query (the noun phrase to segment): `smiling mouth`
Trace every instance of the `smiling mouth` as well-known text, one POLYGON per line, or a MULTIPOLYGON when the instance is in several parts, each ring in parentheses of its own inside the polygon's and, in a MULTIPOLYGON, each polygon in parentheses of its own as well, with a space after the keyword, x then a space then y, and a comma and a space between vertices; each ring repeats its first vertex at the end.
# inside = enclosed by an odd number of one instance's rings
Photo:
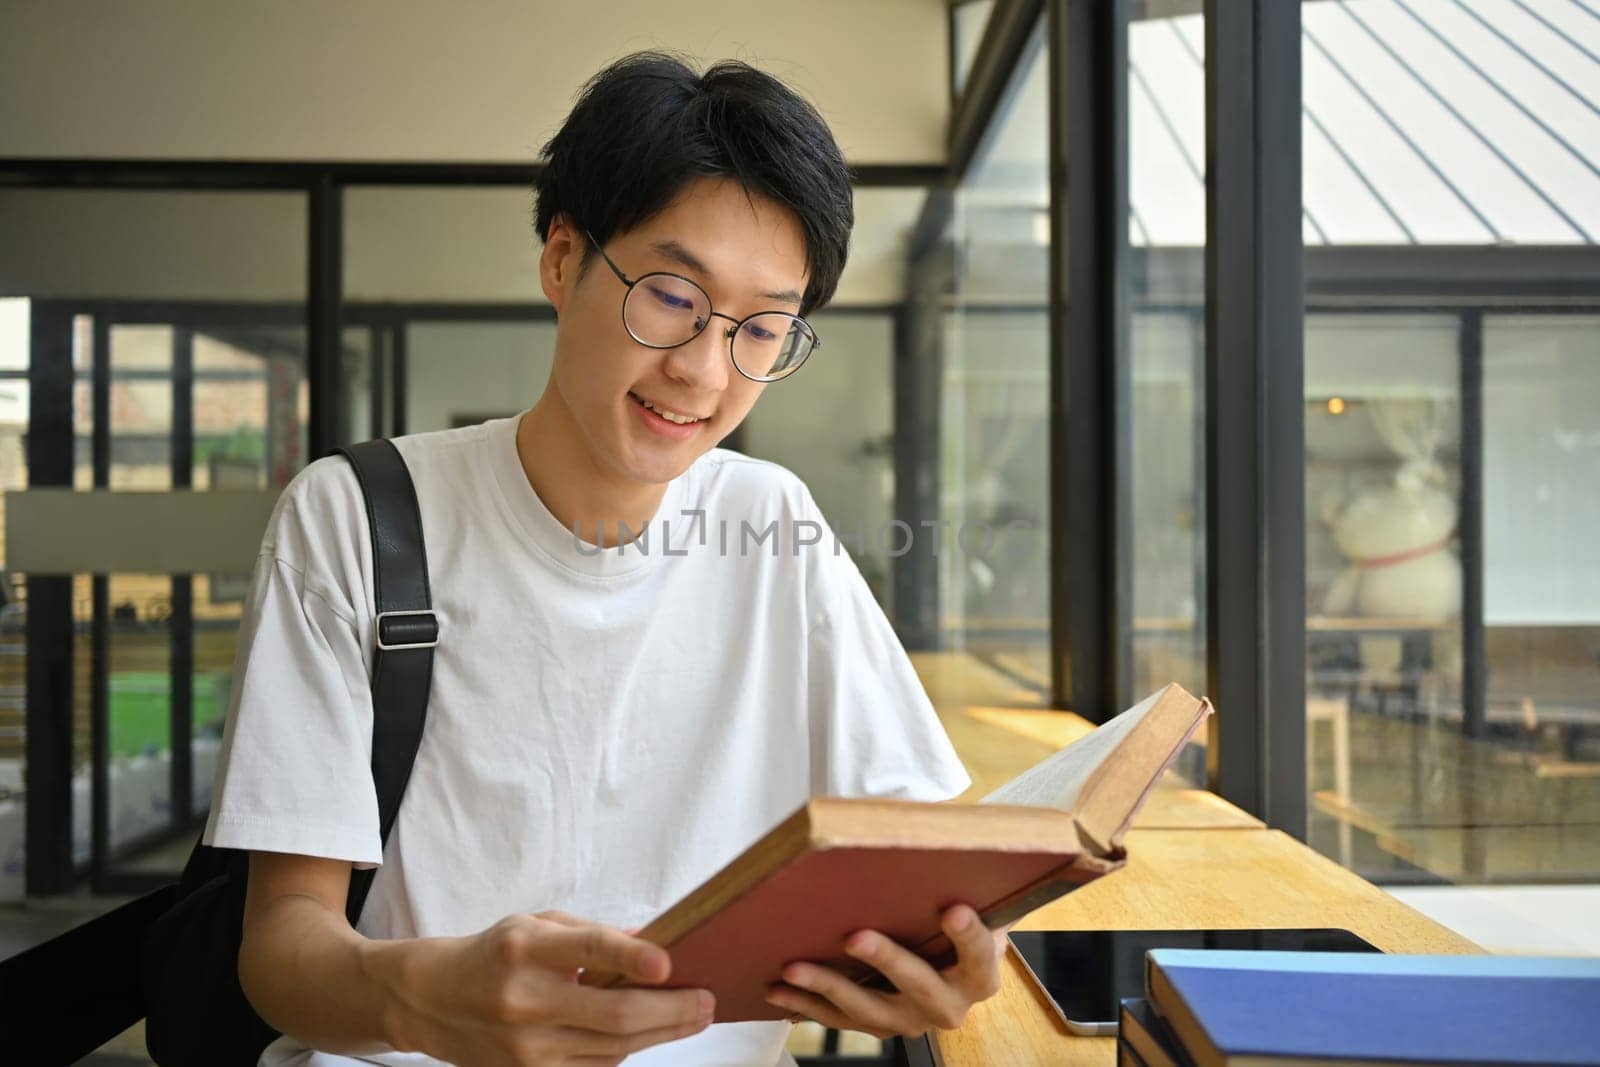
POLYGON ((687 426, 706 421, 706 417, 699 417, 678 412, 657 405, 635 393, 629 392, 629 397, 646 409, 664 420, 674 424, 687 426))

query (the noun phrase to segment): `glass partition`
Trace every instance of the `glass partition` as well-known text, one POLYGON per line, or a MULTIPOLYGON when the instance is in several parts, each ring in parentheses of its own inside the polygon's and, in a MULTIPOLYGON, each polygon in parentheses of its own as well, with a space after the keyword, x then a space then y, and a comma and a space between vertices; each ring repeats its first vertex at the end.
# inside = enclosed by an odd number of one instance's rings
POLYGON ((534 403, 544 388, 554 356, 554 313, 543 296, 538 275, 539 242, 532 230, 532 188, 509 186, 352 186, 344 193, 345 317, 349 372, 342 393, 345 435, 352 440, 445 429, 513 414, 534 403))
POLYGON ((1572 44, 1592 34, 1593 18, 1576 5, 1413 5, 1357 0, 1303 6, 1304 204, 1307 274, 1306 379, 1308 666, 1308 777, 1313 845, 1382 882, 1492 884, 1594 880, 1600 873, 1600 581, 1592 544, 1596 510, 1593 472, 1600 457, 1599 297, 1566 277, 1600 233, 1600 131, 1575 104, 1600 86, 1572 44))
MULTIPOLYGON (((1204 454, 1204 250, 1206 239, 1204 26, 1199 1, 1132 4, 1127 32, 1128 164, 1131 328, 1128 335, 1131 366, 1132 632, 1119 637, 1132 664, 1131 691, 1116 695, 1123 708, 1172 681, 1199 695, 1206 692, 1204 454)), ((1202 765, 1197 751, 1182 766, 1198 783, 1202 765)))
POLYGON ((1049 687, 1049 349, 1048 276, 1050 179, 1047 156, 1049 111, 1043 23, 1034 31, 991 130, 954 198, 951 231, 954 274, 944 323, 940 423, 940 518, 949 525, 938 548, 940 634, 946 648, 965 649, 1045 693, 1049 687))
MULTIPOLYGON (((306 197, 299 192, 148 191, 89 189, 9 189, 0 191, 0 379, 12 392, 0 414, 0 474, 8 491, 37 486, 161 493, 281 486, 305 463, 308 396, 305 378, 306 197), (26 472, 25 438, 50 469, 26 472)), ((114 558, 122 534, 110 527, 58 531, 83 563, 72 575, 22 575, 10 566, 4 572, 5 633, 0 693, 12 693, 0 734, 0 785, 20 819, 28 789, 55 792, 69 775, 72 872, 52 872, 70 878, 92 871, 97 889, 130 889, 178 872, 207 809, 221 719, 225 715, 243 590, 253 558, 245 552, 237 574, 108 571, 99 561, 114 558), (74 725, 70 767, 26 767, 24 648, 36 640, 41 663, 61 656, 74 725), (94 809, 103 804, 105 837, 97 839, 94 809)), ((21 867, 7 862, 0 893, 21 892, 21 867)), ((207 534, 204 530, 173 530, 173 551, 207 534)))

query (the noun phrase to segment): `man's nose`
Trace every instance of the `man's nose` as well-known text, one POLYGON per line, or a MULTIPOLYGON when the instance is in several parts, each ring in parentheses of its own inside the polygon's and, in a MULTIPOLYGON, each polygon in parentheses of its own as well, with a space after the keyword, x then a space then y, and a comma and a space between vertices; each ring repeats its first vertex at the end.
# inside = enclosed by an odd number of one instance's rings
POLYGON ((685 344, 666 351, 664 369, 669 376, 689 387, 700 391, 719 392, 726 388, 732 368, 730 358, 730 331, 734 328, 733 324, 719 317, 713 317, 700 334, 685 344))

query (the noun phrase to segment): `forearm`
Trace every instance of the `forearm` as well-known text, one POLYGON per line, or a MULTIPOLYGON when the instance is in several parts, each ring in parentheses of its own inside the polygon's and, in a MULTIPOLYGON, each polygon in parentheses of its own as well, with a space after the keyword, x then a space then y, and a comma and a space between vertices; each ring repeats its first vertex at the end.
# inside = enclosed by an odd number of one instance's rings
POLYGON ((240 953, 240 980, 254 1009, 268 1024, 314 1048, 334 1053, 363 1053, 405 1048, 412 1043, 409 1005, 415 1002, 418 975, 443 945, 440 939, 371 940, 351 928, 345 919, 311 896, 296 894, 273 900, 247 929, 240 953))

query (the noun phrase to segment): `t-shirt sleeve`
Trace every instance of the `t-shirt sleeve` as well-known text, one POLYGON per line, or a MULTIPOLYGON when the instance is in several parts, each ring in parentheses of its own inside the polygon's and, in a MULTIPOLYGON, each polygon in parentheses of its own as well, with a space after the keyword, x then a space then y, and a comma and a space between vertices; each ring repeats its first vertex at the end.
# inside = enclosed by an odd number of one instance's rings
POLYGON ((948 799, 964 791, 971 783, 904 648, 848 551, 825 536, 812 557, 819 571, 813 586, 817 603, 806 641, 807 683, 811 714, 812 795, 865 796, 935 801, 948 799))
POLYGON ((359 867, 375 867, 382 859, 375 790, 370 769, 372 714, 366 655, 349 597, 318 576, 307 577, 303 529, 286 539, 283 527, 302 521, 292 504, 277 511, 255 568, 238 639, 231 699, 203 842, 212 846, 299 854, 349 861, 359 867))

